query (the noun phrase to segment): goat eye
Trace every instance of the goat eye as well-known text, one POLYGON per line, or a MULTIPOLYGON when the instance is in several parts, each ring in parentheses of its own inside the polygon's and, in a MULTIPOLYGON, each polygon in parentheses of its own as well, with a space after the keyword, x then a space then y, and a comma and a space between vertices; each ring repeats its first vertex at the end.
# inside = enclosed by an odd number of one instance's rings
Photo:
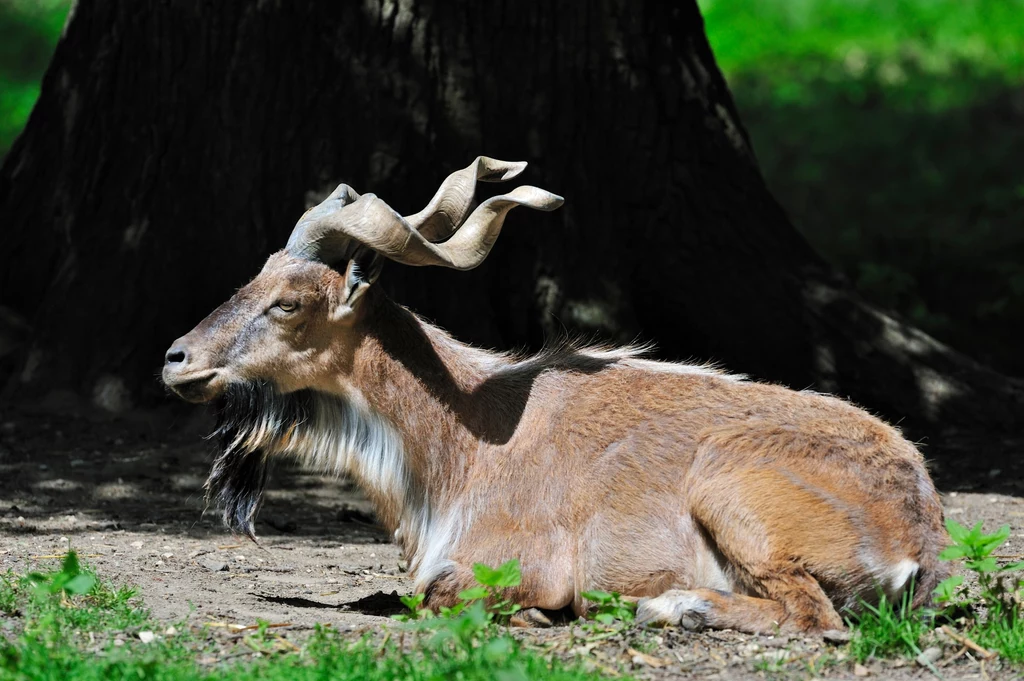
POLYGON ((283 300, 278 302, 273 306, 278 308, 284 312, 292 312, 298 308, 298 303, 291 301, 285 301, 283 300))

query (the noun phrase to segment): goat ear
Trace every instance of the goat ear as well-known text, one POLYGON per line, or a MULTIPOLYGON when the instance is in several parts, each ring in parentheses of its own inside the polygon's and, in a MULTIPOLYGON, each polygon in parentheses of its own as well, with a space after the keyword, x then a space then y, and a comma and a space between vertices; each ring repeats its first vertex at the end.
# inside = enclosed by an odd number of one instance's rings
POLYGON ((349 260, 344 271, 337 281, 332 309, 330 314, 332 321, 340 321, 353 314, 357 308, 360 300, 376 278, 375 274, 379 272, 380 266, 375 256, 370 262, 360 262, 356 257, 349 260))

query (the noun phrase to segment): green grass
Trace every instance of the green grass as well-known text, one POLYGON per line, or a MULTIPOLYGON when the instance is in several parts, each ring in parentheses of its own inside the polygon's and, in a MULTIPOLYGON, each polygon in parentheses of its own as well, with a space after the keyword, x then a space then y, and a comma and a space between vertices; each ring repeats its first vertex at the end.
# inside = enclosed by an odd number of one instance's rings
POLYGON ((933 630, 933 619, 929 614, 916 611, 911 607, 913 593, 909 592, 904 594, 899 603, 891 603, 883 595, 877 605, 863 604, 864 609, 857 619, 847 623, 856 632, 850 644, 850 654, 857 660, 861 662, 871 658, 915 657, 922 652, 921 642, 933 630))
MULTIPOLYGON (((0 574, 0 679, 16 681, 166 680, 205 679, 292 681, 323 679, 407 680, 476 679, 581 681, 598 675, 585 661, 566 662, 512 637, 502 625, 518 608, 505 597, 505 589, 520 584, 520 572, 516 560, 496 568, 474 565, 478 586, 460 593, 460 603, 437 616, 423 609, 421 597, 404 598, 410 612, 386 632, 382 627, 377 636, 351 640, 323 625, 308 635, 276 629, 265 622, 229 630, 183 624, 168 629, 152 621, 132 589, 108 585, 81 564, 72 551, 51 573, 0 574)), ((820 652, 811 657, 766 656, 753 667, 768 675, 802 671, 812 675, 849 659, 860 661, 898 657, 912 658, 939 641, 935 628, 940 622, 952 627, 959 643, 966 637, 1012 664, 1024 663, 1024 620, 1020 613, 1024 563, 1000 564, 996 551, 1008 540, 1008 526, 986 535, 978 524, 969 530, 951 521, 946 524, 953 543, 939 558, 963 561, 977 582, 969 591, 962 576, 948 579, 936 589, 937 609, 914 610, 912 592, 894 604, 883 599, 849 622, 853 636, 846 650, 820 652)), ((633 606, 614 593, 588 592, 585 597, 595 605, 582 642, 592 643, 623 634, 634 620, 633 606)), ((629 645, 654 653, 658 645, 637 629, 629 645)))
POLYGON ((970 633, 970 638, 987 649, 997 651, 1006 659, 1018 663, 1024 662, 1024 622, 1019 618, 1015 620, 1001 619, 973 628, 970 633))
POLYGON ((1024 0, 701 0, 708 36, 739 107, 769 185, 809 241, 844 272, 870 299, 896 310, 937 337, 1009 373, 1024 374, 1024 357, 1015 349, 1013 330, 1024 324, 1024 230, 1019 229, 1024 207, 1024 127, 1021 116, 1024 64, 1024 0))
POLYGON ((19 648, 15 657, 5 661, 4 678, 65 681, 146 679, 174 681, 192 679, 311 681, 317 679, 351 680, 400 679, 417 680, 474 679, 549 679, 571 681, 593 678, 591 674, 564 666, 523 650, 506 637, 497 637, 461 656, 423 652, 403 654, 393 645, 380 646, 368 640, 349 642, 326 628, 319 628, 297 653, 274 653, 270 648, 258 659, 206 667, 197 666, 189 646, 172 641, 103 650, 101 655, 92 656, 67 646, 52 646, 40 641, 30 641, 19 648))
POLYGON ((1003 526, 990 535, 984 533, 980 522, 969 529, 948 519, 946 526, 953 544, 938 556, 944 560, 964 560, 964 566, 975 577, 976 587, 969 589, 963 576, 957 575, 942 582, 934 591, 938 609, 912 609, 913 592, 906 593, 898 604, 887 602, 885 598, 876 606, 866 604, 860 616, 849 623, 854 633, 849 652, 858 662, 873 658, 900 657, 914 658, 927 646, 936 642, 935 627, 945 622, 954 629, 957 636, 968 639, 1011 663, 1024 663, 1024 618, 1021 611, 1021 600, 1024 595, 1024 563, 1000 563, 996 552, 1009 538, 1009 526, 1003 526))
POLYGON ((466 591, 465 606, 450 618, 434 618, 402 626, 383 638, 350 640, 326 627, 318 627, 306 638, 293 641, 264 623, 244 635, 226 639, 211 628, 180 626, 168 630, 152 622, 131 589, 111 587, 80 566, 72 552, 57 571, 20 576, 9 573, 0 579, 0 608, 7 621, 0 617, 0 679, 16 681, 109 681, 130 680, 180 681, 195 679, 302 681, 307 679, 440 681, 446 679, 515 681, 533 679, 572 681, 595 678, 595 674, 580 664, 566 664, 523 645, 496 624, 510 608, 500 597, 501 586, 518 580, 518 566, 507 565, 485 574, 481 592, 466 591))
MULTIPOLYGON (((1024 25, 1024 3, 1019 0, 698 0, 721 68, 729 74, 772 69, 805 61, 813 72, 832 62, 853 71, 860 61, 913 58, 924 71, 942 75, 953 74, 957 64, 966 63, 1001 76, 1024 76, 1024 43, 1019 39, 1024 25)), ((776 81, 788 77, 780 74, 776 81)))
POLYGON ((11 572, 0 576, 0 613, 9 616, 21 616, 25 622, 24 633, 32 636, 42 633, 74 637, 84 631, 98 631, 110 629, 125 629, 141 625, 147 621, 147 613, 136 605, 135 590, 126 587, 114 588, 98 581, 92 572, 81 567, 74 552, 70 552, 64 559, 60 569, 50 573, 32 573, 20 577, 11 572), (74 607, 70 607, 71 599, 75 600, 74 607))

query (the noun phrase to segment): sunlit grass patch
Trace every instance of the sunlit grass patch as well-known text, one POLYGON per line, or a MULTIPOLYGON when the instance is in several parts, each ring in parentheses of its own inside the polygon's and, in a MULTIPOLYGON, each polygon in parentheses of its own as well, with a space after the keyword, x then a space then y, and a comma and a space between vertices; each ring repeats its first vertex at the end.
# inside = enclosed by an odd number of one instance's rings
POLYGON ((900 657, 917 658, 926 646, 955 644, 984 659, 999 657, 1014 663, 1024 662, 1024 620, 1021 616, 1021 599, 1024 594, 1023 563, 1000 563, 996 551, 1009 538, 1009 526, 1004 526, 991 534, 983 533, 980 521, 970 529, 948 519, 947 528, 953 543, 939 555, 942 560, 961 560, 976 579, 976 587, 969 588, 963 576, 956 575, 941 583, 934 592, 937 608, 913 609, 913 591, 905 593, 897 604, 882 597, 877 605, 864 604, 862 613, 849 623, 854 634, 849 649, 852 656, 859 661, 875 658, 900 657))
POLYGON ((142 624, 148 620, 148 614, 140 605, 133 589, 125 587, 115 587, 97 580, 95 574, 81 566, 75 553, 71 551, 64 558, 59 570, 46 573, 35 572, 22 576, 9 572, 0 576, 0 612, 9 616, 19 615, 23 620, 25 632, 31 635, 42 632, 74 637, 84 632, 111 629, 124 629, 142 624))
MULTIPOLYGON (((926 74, 951 75, 958 64, 968 63, 979 69, 1014 77, 1024 77, 1024 0, 698 0, 720 68, 732 76, 746 70, 768 70, 782 65, 799 68, 804 61, 808 70, 819 70, 822 64, 833 63, 850 75, 859 76, 868 64, 911 63, 926 74)), ((900 79, 890 67, 889 79, 900 79)))
POLYGON ((906 657, 913 658, 922 653, 921 642, 933 629, 933 614, 914 610, 911 605, 913 596, 912 591, 907 591, 896 604, 891 602, 883 595, 877 604, 864 604, 860 616, 848 623, 855 632, 850 645, 850 653, 858 662, 872 658, 906 657))
POLYGON ((0 678, 19 680, 85 681, 143 679, 174 681, 193 679, 300 681, 317 679, 356 680, 501 680, 554 679, 558 681, 582 681, 596 676, 579 663, 567 663, 526 646, 497 624, 515 609, 502 595, 503 589, 519 582, 518 565, 512 562, 495 569, 478 566, 479 588, 464 591, 463 605, 446 617, 426 619, 421 612, 409 625, 400 625, 385 635, 351 640, 327 627, 317 627, 311 635, 294 641, 265 622, 253 628, 236 628, 229 639, 220 638, 207 627, 160 627, 150 620, 130 589, 110 587, 78 563, 77 556, 71 551, 56 571, 18 576, 9 573, 0 580, 0 608, 5 615, 18 617, 20 624, 14 637, 0 638, 0 678))

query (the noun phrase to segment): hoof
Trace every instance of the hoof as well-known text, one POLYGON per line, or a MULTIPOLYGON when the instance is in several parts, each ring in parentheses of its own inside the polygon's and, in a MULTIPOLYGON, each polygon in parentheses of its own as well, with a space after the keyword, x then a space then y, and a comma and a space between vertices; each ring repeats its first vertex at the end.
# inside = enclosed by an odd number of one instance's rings
POLYGON ((539 608, 528 608, 519 611, 512 615, 509 622, 510 626, 526 628, 548 628, 552 626, 552 622, 539 608))
POLYGON ((822 632, 821 635, 823 639, 827 642, 839 645, 847 643, 852 639, 852 635, 849 630, 831 629, 822 632))
POLYGON ((636 621, 640 626, 680 626, 689 631, 698 631, 704 629, 706 625, 706 615, 711 606, 709 602, 688 591, 674 590, 653 598, 641 598, 637 604, 636 621))

